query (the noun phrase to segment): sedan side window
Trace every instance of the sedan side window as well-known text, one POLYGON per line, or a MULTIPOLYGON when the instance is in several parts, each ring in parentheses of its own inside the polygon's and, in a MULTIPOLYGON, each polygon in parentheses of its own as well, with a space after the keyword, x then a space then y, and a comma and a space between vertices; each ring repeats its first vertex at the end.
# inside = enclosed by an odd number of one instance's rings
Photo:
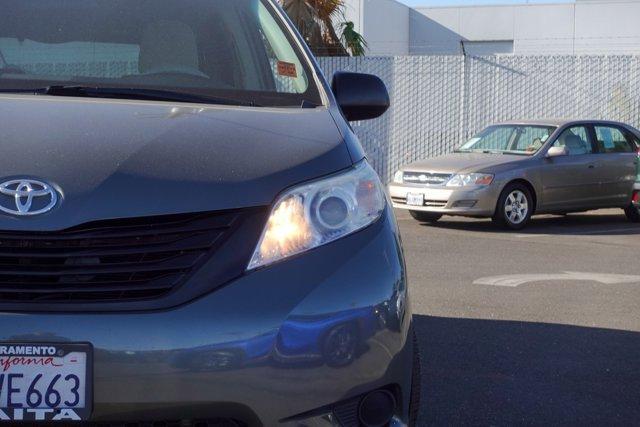
POLYGON ((590 139, 588 129, 584 126, 575 126, 566 130, 561 134, 553 145, 553 147, 566 147, 570 156, 589 154, 593 153, 593 148, 590 139))
POLYGON ((622 131, 616 127, 604 126, 595 126, 598 147, 600 153, 626 153, 633 152, 634 150, 630 142, 622 131))

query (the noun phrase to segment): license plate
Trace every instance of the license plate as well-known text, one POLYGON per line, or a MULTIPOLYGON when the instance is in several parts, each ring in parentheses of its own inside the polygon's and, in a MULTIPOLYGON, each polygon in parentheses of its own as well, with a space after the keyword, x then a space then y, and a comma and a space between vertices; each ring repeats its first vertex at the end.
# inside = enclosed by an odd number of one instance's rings
POLYGON ((69 422, 86 420, 90 417, 92 408, 92 346, 87 344, 40 344, 0 343, 0 423, 44 421, 49 422, 69 422))
POLYGON ((424 195, 422 194, 413 194, 409 193, 408 195, 407 193, 407 203, 408 205, 417 206, 423 206, 424 204, 424 195))

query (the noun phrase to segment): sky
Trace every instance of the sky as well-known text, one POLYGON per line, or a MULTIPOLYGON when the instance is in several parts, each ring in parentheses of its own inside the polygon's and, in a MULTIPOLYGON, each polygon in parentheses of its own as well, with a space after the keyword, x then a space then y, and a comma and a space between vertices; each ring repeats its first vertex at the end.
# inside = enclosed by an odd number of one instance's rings
POLYGON ((467 5, 490 4, 503 4, 544 3, 573 3, 575 0, 398 0, 410 6, 434 6, 467 5))

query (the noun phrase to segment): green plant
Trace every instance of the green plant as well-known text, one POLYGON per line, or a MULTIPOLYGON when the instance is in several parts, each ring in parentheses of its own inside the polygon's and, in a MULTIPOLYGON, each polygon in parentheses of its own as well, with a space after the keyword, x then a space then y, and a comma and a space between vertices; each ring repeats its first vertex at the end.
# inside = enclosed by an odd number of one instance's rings
POLYGON ((354 55, 364 55, 366 44, 363 37, 355 31, 353 23, 344 22, 344 1, 340 0, 281 0, 284 9, 292 20, 314 53, 319 56, 346 56, 350 53, 354 55), (339 20, 343 21, 339 26, 343 28, 342 36, 338 35, 335 25, 339 20))
POLYGON ((342 35, 341 39, 343 43, 352 56, 364 56, 366 52, 368 46, 366 41, 362 35, 355 30, 355 24, 350 21, 342 23, 342 35))

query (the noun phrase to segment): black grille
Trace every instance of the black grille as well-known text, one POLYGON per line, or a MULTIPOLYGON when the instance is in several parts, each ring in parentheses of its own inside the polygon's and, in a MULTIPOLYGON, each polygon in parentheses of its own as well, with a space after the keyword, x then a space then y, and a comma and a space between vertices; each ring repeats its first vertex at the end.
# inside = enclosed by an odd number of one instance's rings
POLYGON ((238 212, 195 214, 94 222, 59 232, 18 232, 0 231, 0 299, 4 302, 57 302, 99 302, 139 300, 161 297, 185 281, 188 275, 214 251, 230 232, 238 218, 238 212))
POLYGON ((333 409, 334 416, 336 417, 342 427, 360 427, 361 425, 359 418, 358 411, 361 398, 349 400, 340 404, 336 405, 333 409))

